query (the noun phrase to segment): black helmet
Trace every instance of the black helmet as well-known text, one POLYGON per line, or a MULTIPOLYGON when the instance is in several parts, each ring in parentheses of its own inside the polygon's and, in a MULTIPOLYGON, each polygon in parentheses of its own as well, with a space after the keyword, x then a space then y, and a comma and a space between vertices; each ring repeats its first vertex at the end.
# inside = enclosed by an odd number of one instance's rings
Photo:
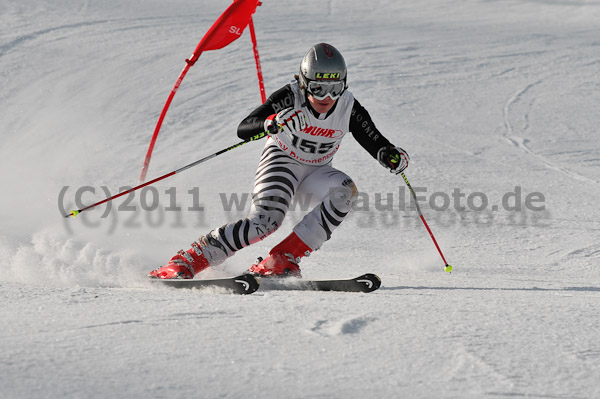
POLYGON ((322 99, 329 96, 333 99, 337 99, 347 87, 346 82, 347 71, 345 61, 341 53, 334 47, 326 43, 320 43, 315 45, 307 52, 302 61, 300 67, 299 80, 301 89, 305 90, 310 94, 318 99, 322 99))

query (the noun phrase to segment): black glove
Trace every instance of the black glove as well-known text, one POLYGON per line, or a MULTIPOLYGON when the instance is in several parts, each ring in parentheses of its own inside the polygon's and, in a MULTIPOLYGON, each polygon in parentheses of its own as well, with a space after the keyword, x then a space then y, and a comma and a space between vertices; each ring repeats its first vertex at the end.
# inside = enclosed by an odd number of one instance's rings
POLYGON ((377 158, 381 165, 389 169, 391 173, 398 174, 402 172, 408 167, 409 159, 410 159, 406 151, 399 147, 395 147, 390 145, 380 148, 377 154, 377 158))

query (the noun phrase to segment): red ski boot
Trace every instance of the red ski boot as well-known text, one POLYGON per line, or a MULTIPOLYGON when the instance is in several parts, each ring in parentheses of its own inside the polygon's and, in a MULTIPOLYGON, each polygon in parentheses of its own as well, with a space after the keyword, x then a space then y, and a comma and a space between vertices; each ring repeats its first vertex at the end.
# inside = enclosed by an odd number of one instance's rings
POLYGON ((168 264, 152 271, 147 275, 150 277, 165 279, 192 279, 195 275, 209 266, 209 262, 204 256, 198 243, 194 242, 191 247, 185 252, 181 249, 168 263, 168 264))
POLYGON ((302 257, 308 256, 312 251, 294 232, 271 250, 268 257, 264 260, 259 258, 256 263, 252 265, 248 271, 249 274, 266 277, 285 277, 290 276, 297 277, 301 277, 300 269, 298 264, 302 257))

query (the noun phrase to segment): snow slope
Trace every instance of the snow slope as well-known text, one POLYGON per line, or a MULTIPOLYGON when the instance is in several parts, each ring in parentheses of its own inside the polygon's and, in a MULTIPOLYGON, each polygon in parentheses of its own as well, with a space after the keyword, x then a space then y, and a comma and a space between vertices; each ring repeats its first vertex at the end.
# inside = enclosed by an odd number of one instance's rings
MULTIPOLYGON (((398 209, 410 199, 401 179, 386 172, 348 136, 334 162, 356 181, 362 196, 357 208, 329 242, 302 264, 304 277, 348 277, 369 271, 382 276, 383 288, 371 294, 260 291, 248 297, 150 288, 143 275, 208 230, 244 215, 248 202, 232 203, 250 190, 262 143, 249 144, 158 184, 143 200, 119 201, 68 220, 61 213, 99 200, 123 186, 136 184, 153 127, 185 59, 229 1, 0 0, 0 164, 1 168, 0 287, 3 305, 0 309, 0 396, 4 398, 107 397, 334 398, 391 397, 430 398, 600 398, 600 279, 598 270, 600 217, 599 52, 599 1, 345 1, 265 2, 254 17, 267 92, 283 86, 297 70, 302 55, 314 43, 327 40, 343 52, 349 66, 349 87, 370 113, 385 136, 408 151, 412 161, 406 175, 423 198, 422 209, 454 272, 444 274, 442 261, 412 208, 398 209), (156 194, 158 208, 148 213, 140 209, 151 201, 156 194)), ((237 142, 235 132, 238 122, 260 102, 248 32, 224 50, 203 54, 184 81, 164 122, 148 176, 159 176, 237 142)), ((303 211, 292 211, 281 230, 204 275, 217 277, 240 272, 287 234, 303 211)))

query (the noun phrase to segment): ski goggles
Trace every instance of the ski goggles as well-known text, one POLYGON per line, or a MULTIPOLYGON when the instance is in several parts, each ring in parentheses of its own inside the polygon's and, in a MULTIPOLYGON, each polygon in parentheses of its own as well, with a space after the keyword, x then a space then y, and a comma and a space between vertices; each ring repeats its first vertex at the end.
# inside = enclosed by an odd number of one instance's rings
POLYGON ((338 99, 345 90, 346 86, 344 81, 332 81, 328 82, 320 81, 309 81, 307 87, 307 92, 311 95, 318 100, 324 100, 328 96, 333 100, 338 99))

